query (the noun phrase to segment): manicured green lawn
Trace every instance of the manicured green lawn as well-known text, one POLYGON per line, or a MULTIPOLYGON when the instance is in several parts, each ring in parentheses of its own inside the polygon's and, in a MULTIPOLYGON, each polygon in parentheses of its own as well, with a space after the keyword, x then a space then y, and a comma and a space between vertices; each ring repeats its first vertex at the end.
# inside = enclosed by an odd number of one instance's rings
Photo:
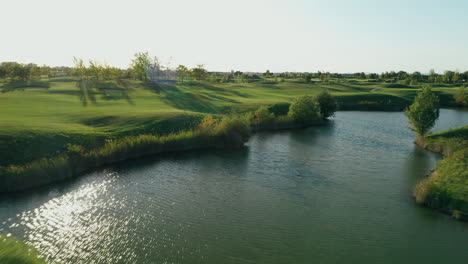
MULTIPOLYGON (((53 156, 63 151, 67 143, 82 145, 88 147, 102 145, 105 139, 140 134, 166 134, 190 128, 197 124, 205 113, 227 114, 252 110, 260 106, 284 102, 291 102, 296 98, 305 94, 316 95, 325 88, 337 97, 342 109, 368 109, 372 110, 396 108, 401 109, 411 101, 418 87, 388 88, 389 84, 372 82, 364 80, 332 80, 326 83, 316 80, 310 83, 297 80, 287 80, 283 82, 261 81, 249 83, 232 83, 188 82, 183 84, 167 83, 161 85, 157 90, 148 88, 138 81, 127 80, 127 92, 112 91, 91 93, 86 96, 77 88, 73 77, 63 77, 50 80, 48 89, 34 89, 16 90, 0 94, 0 147, 0 165, 19 164, 46 156, 53 156)), ((434 89, 446 95, 454 94, 457 89, 453 86, 434 89)), ((99 86, 112 89, 119 88, 115 83, 107 82, 99 86)))

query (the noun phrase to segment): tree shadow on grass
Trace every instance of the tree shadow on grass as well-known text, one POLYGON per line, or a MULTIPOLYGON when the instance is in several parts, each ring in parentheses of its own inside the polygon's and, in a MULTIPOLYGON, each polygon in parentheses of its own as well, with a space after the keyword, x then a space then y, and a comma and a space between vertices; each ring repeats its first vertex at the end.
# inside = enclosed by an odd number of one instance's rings
MULTIPOLYGON (((202 88, 216 93, 219 94, 227 96, 236 96, 246 98, 252 97, 249 95, 233 89, 224 88, 218 87, 204 83, 201 83, 202 88)), ((237 87, 245 87, 240 85, 237 87)))
POLYGON ((184 91, 180 89, 175 86, 165 86, 160 88, 163 94, 162 99, 168 104, 174 107, 179 109, 192 111, 196 112, 213 113, 218 113, 223 112, 224 106, 221 104, 228 103, 240 103, 237 101, 232 99, 217 95, 205 92, 197 92, 194 87, 194 91, 184 91))

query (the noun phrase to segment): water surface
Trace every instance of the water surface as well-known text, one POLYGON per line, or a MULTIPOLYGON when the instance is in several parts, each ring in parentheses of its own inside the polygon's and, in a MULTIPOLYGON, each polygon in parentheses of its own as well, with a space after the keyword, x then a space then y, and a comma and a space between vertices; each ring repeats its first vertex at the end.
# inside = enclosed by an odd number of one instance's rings
MULTIPOLYGON (((408 129, 404 115, 398 112, 339 112, 327 126, 299 130, 256 134, 242 150, 198 151, 157 156, 127 162, 93 172, 74 180, 27 193, 0 197, 0 233, 16 236, 35 246, 51 263, 426 263, 465 263, 468 258, 468 224, 455 221, 446 216, 415 204, 411 195, 413 186, 433 168, 439 156, 419 149, 412 144, 414 136, 408 129)), ((442 109, 441 120, 433 130, 437 131, 468 124, 468 112, 442 109)))

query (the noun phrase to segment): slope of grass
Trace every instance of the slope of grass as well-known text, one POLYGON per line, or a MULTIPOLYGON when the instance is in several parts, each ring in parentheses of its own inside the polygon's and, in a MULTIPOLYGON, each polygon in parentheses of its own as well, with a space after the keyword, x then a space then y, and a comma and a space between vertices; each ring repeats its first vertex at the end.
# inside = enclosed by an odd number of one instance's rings
POLYGON ((415 189, 415 197, 418 202, 452 215, 457 219, 468 220, 468 125, 464 127, 453 129, 428 136, 419 144, 428 149, 445 154, 446 158, 438 163, 435 172, 428 178, 420 182, 415 189))
MULTIPOLYGON (((0 166, 30 162, 40 158, 57 156, 64 152, 67 144, 78 144, 88 148, 102 147, 106 139, 113 139, 142 134, 165 135, 193 128, 207 114, 223 114, 240 113, 257 109, 260 105, 287 104, 303 94, 315 95, 327 88, 337 99, 342 110, 401 110, 410 103, 418 87, 402 88, 386 88, 385 83, 368 82, 364 80, 332 80, 325 82, 315 80, 309 83, 292 79, 284 82, 262 81, 247 83, 229 83, 191 82, 180 84, 168 81, 159 85, 147 85, 135 80, 125 80, 124 84, 108 81, 100 83, 96 89, 84 91, 77 88, 75 77, 60 77, 41 80, 48 83, 49 89, 37 89, 15 90, 0 94, 0 166)), ((449 94, 457 90, 452 87, 442 87, 440 93, 449 94)))

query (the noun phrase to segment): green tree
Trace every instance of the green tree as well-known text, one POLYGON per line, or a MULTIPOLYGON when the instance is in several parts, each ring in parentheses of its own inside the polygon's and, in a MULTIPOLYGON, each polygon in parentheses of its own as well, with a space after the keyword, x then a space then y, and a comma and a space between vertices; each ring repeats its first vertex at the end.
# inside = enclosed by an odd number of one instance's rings
POLYGON ((428 78, 429 82, 435 83, 437 79, 437 75, 438 77, 437 73, 435 73, 434 69, 431 69, 429 72, 429 76, 428 78))
POLYGON ((264 106, 259 107, 254 113, 252 123, 254 123, 256 125, 270 125, 274 123, 275 119, 275 115, 269 111, 268 107, 264 106))
POLYGON ((80 80, 82 80, 86 78, 87 73, 87 69, 84 63, 83 59, 75 57, 73 59, 74 66, 75 65, 73 69, 73 75, 77 76, 80 80))
POLYGON ((315 122, 321 119, 320 107, 316 99, 311 96, 306 95, 295 100, 295 102, 291 104, 288 115, 298 123, 306 124, 310 124, 315 122))
POLYGON ((45 65, 44 65, 40 68, 41 74, 41 75, 45 75, 46 76, 50 79, 51 75, 51 70, 49 66, 45 65))
POLYGON ((466 107, 468 106, 468 96, 465 92, 465 88, 466 87, 462 86, 459 88, 459 92, 455 95, 455 100, 458 105, 466 107))
POLYGON ((454 72, 452 71, 445 71, 443 78, 443 81, 446 83, 452 83, 454 75, 454 72))
POLYGON ((218 77, 216 73, 212 73, 210 76, 210 82, 217 82, 218 81, 218 77))
POLYGON ((337 103, 334 97, 330 94, 328 90, 324 90, 318 95, 316 99, 317 99, 319 105, 321 116, 324 119, 333 116, 337 109, 337 103))
POLYGON ((189 69, 185 66, 183 65, 179 65, 176 70, 177 76, 177 78, 178 82, 182 83, 187 79, 185 78, 189 77, 190 73, 189 69))
POLYGON ((147 65, 148 65, 150 61, 150 57, 147 51, 143 53, 137 53, 135 54, 130 67, 131 69, 132 74, 134 78, 146 81, 148 80, 147 69, 147 65))
POLYGON ((196 67, 191 69, 191 74, 196 80, 200 81, 205 79, 208 73, 206 69, 205 69, 203 64, 200 64, 196 67))
POLYGON ((410 129, 416 132, 417 136, 424 136, 434 125, 439 116, 439 97, 434 93, 432 91, 430 87, 425 87, 418 92, 416 97, 413 103, 405 112, 410 124, 410 129))
POLYGON ((460 80, 460 73, 458 72, 454 72, 452 79, 453 83, 458 83, 460 80))

